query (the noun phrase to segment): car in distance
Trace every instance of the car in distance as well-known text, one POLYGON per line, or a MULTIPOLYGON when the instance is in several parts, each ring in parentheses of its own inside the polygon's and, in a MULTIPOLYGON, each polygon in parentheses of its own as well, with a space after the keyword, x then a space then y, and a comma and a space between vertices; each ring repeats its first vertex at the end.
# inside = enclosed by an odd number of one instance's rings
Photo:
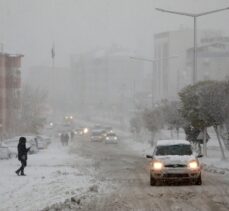
POLYGON ((38 135, 34 137, 34 140, 36 145, 39 150, 46 149, 51 142, 51 139, 49 137, 41 135, 38 135))
POLYGON ((11 156, 10 150, 7 148, 9 147, 3 146, 2 147, 0 143, 0 160, 3 159, 9 159, 11 156))
POLYGON ((86 127, 82 127, 84 128, 79 128, 74 131, 75 136, 76 135, 81 135, 79 136, 86 135, 89 133, 89 129, 86 127))
POLYGON ((151 186, 157 185, 159 182, 170 181, 176 182, 177 181, 187 180, 197 185, 202 185, 201 172, 201 167, 198 158, 203 156, 201 155, 196 156, 192 149, 190 142, 183 140, 159 140, 156 145, 154 150, 153 155, 147 155, 146 157, 152 159, 150 163, 150 182, 151 186))
POLYGON ((18 140, 20 139, 16 138, 12 138, 10 139, 4 140, 2 144, 3 147, 7 147, 10 152, 11 156, 11 157, 15 157, 17 156, 17 152, 18 140))
POLYGON ((113 131, 112 127, 108 126, 106 126, 104 127, 104 131, 106 134, 110 133, 114 132, 113 131))
POLYGON ((104 135, 102 131, 98 130, 99 131, 92 131, 91 134, 91 138, 90 136, 91 141, 96 142, 100 142, 104 141, 104 135))
POLYGON ((117 144, 118 137, 117 136, 114 132, 109 132, 111 133, 107 133, 105 139, 105 143, 107 144, 111 144, 109 143, 113 144, 117 144))

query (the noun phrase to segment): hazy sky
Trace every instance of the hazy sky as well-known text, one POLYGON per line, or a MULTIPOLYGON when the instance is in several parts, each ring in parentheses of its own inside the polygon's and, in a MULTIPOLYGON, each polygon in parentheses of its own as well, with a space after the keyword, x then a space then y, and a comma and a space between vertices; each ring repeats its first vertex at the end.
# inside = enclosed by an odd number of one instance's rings
MULTIPOLYGON (((134 51, 140 56, 153 57, 153 35, 158 32, 177 29, 181 26, 192 28, 193 24, 192 19, 184 17, 162 13, 155 11, 155 7, 159 7, 172 10, 192 12, 200 12, 229 6, 229 0, 0 0, 0 43, 4 43, 5 52, 24 54, 23 65, 25 68, 31 65, 51 65, 51 52, 52 43, 55 42, 56 50, 56 65, 69 66, 69 55, 76 54, 89 51, 97 47, 105 47, 114 44, 134 51)), ((225 11, 220 13, 202 17, 198 21, 198 29, 217 29, 228 33, 229 11, 225 11)))

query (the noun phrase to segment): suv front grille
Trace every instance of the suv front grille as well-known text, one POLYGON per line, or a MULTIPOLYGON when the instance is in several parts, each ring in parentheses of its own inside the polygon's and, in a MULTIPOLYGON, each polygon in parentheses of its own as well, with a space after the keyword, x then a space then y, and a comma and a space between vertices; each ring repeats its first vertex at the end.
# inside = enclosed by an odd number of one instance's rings
POLYGON ((164 176, 162 177, 167 178, 186 178, 190 176, 187 174, 177 174, 167 173, 162 175, 164 176))
POLYGON ((169 165, 165 165, 165 167, 172 168, 183 168, 188 166, 184 164, 167 164, 169 165))

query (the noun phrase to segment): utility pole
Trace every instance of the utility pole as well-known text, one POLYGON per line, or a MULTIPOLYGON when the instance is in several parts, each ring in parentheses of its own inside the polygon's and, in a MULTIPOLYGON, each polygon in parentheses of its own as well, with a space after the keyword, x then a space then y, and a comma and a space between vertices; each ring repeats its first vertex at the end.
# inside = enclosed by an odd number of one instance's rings
POLYGON ((55 67, 55 46, 54 42, 51 50, 51 51, 52 65, 53 70, 55 67))
POLYGON ((54 91, 54 86, 55 82, 54 84, 55 68, 55 55, 56 57, 55 48, 55 44, 53 43, 51 50, 51 59, 52 61, 50 70, 49 75, 49 83, 50 81, 49 88, 49 98, 51 106, 53 102, 54 97, 53 99, 54 91))

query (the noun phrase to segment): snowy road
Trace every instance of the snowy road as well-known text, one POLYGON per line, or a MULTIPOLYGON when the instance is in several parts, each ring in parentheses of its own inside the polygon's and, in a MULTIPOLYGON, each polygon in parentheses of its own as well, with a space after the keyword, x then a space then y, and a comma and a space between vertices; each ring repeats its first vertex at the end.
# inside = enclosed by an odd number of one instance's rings
POLYGON ((133 150, 128 147, 129 141, 125 141, 121 138, 120 143, 116 145, 100 143, 93 143, 87 140, 77 140, 68 147, 64 148, 55 142, 46 150, 39 152, 38 154, 29 156, 28 168, 26 168, 27 177, 18 177, 14 172, 20 163, 15 159, 0 161, 1 174, 0 179, 0 210, 7 211, 16 210, 21 211, 58 210, 109 211, 116 210, 127 211, 131 210, 148 211, 152 210, 159 211, 195 211, 199 210, 204 211, 224 211, 229 210, 229 179, 228 174, 222 175, 223 174, 203 172, 203 186, 182 185, 176 186, 163 186, 151 187, 149 184, 149 174, 147 168, 149 161, 140 153, 133 150))
POLYGON ((229 210, 229 179, 226 175, 214 174, 203 172, 203 186, 182 185, 174 186, 169 185, 154 187, 150 187, 149 182, 149 175, 147 171, 147 167, 148 161, 131 150, 123 143, 116 145, 107 145, 103 143, 91 143, 88 141, 82 140, 77 142, 74 151, 78 153, 81 156, 92 159, 94 162, 95 173, 96 179, 113 184, 113 192, 104 194, 99 193, 89 200, 82 203, 81 210, 94 210, 101 211, 124 210, 140 210, 151 211, 149 210, 162 211, 195 211, 199 210, 204 211, 224 211, 229 210))

